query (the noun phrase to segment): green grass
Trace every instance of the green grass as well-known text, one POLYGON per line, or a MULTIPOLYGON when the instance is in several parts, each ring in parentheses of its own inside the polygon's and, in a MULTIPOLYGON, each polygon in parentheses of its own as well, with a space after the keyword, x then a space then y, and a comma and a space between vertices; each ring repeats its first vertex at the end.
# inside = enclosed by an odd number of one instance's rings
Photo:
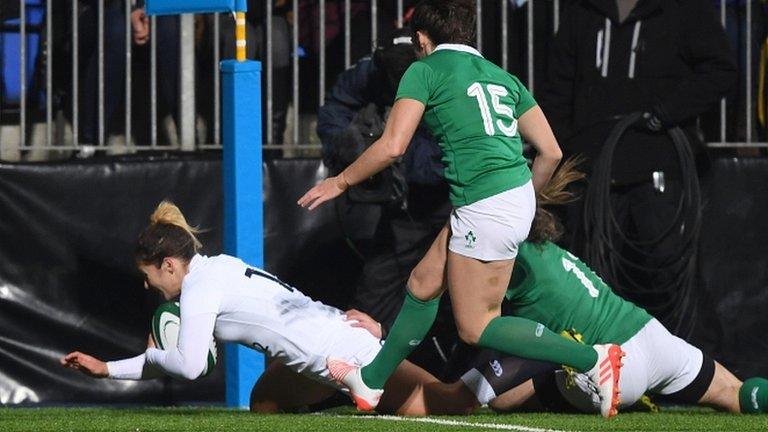
MULTIPOLYGON (((195 408, 0 408, 0 431, 119 431, 134 432, 157 431, 294 431, 331 432, 356 431, 442 431, 495 430, 487 427, 481 428, 468 425, 450 425, 393 420, 385 418, 362 418, 349 409, 318 414, 290 415, 258 415, 219 408, 195 408)), ((768 416, 738 416, 702 410, 681 411, 675 410, 657 414, 641 413, 622 414, 609 421, 590 415, 534 414, 497 415, 489 413, 457 417, 429 417, 440 420, 444 419, 468 423, 514 425, 522 427, 578 431, 768 431, 768 416)))

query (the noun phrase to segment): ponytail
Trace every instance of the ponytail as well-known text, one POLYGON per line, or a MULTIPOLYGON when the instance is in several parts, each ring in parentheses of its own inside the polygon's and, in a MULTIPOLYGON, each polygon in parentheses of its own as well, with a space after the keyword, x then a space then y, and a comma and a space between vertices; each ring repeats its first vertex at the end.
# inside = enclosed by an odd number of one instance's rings
POLYGON ((153 264, 159 267, 165 257, 179 258, 187 262, 195 255, 202 246, 196 235, 200 230, 196 227, 190 226, 177 206, 170 202, 164 200, 157 207, 150 217, 150 225, 146 227, 140 235, 135 253, 136 261, 141 264, 153 264))
POLYGON ((584 162, 583 157, 570 157, 564 161, 544 188, 537 195, 537 205, 536 212, 527 241, 534 243, 542 243, 548 241, 555 242, 562 236, 564 229, 557 217, 543 206, 562 205, 575 201, 578 197, 572 192, 567 190, 567 186, 574 182, 585 179, 585 174, 577 170, 577 166, 584 162))

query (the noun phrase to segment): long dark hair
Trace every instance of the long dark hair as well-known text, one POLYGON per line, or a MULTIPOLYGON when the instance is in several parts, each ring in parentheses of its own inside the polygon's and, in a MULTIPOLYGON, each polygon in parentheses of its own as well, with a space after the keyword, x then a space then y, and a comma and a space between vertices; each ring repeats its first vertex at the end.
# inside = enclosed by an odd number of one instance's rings
POLYGON ((150 224, 141 232, 135 252, 136 263, 143 265, 152 264, 159 268, 164 258, 173 257, 189 262, 202 246, 196 236, 199 231, 196 227, 190 226, 177 206, 168 201, 162 201, 157 207, 150 217, 150 224))
POLYGON ((562 236, 564 229, 558 218, 549 210, 544 207, 561 205, 575 201, 579 197, 567 189, 568 184, 585 179, 585 174, 576 169, 583 161, 583 157, 571 157, 564 161, 556 171, 543 190, 537 194, 537 205, 536 212, 527 241, 533 243, 542 243, 548 241, 555 242, 562 236))

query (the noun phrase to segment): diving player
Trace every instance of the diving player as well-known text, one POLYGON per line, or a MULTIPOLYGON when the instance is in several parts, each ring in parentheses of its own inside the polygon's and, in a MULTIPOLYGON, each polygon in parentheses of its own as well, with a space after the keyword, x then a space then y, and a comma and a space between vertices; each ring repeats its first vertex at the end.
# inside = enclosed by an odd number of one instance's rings
MULTIPOLYGON (((269 366, 253 388, 250 409, 260 412, 292 411, 322 401, 332 395, 340 386, 330 377, 325 358, 332 356, 353 364, 363 365, 369 363, 380 349, 380 339, 347 319, 342 311, 312 300, 293 287, 264 271, 231 256, 223 255, 209 257, 198 254, 201 245, 180 210, 170 202, 161 202, 150 217, 151 223, 140 235, 135 255, 138 267, 145 276, 145 287, 159 290, 167 300, 179 297, 180 325, 177 346, 163 350, 150 346, 141 355, 121 360, 104 362, 90 355, 76 351, 68 354, 60 360, 62 365, 98 378, 131 379, 150 379, 166 374, 179 378, 192 380, 202 376, 206 368, 210 341, 238 343, 263 352, 270 360, 269 366)), ((398 367, 387 386, 388 394, 381 402, 381 409, 392 413, 425 412, 424 400, 439 397, 441 411, 458 412, 468 406, 472 399, 471 394, 464 400, 440 396, 441 388, 427 398, 421 394, 425 386, 433 386, 440 382, 424 370, 406 361, 398 367)))
POLYGON ((179 297, 181 326, 179 331, 178 346, 165 350, 150 347, 144 353, 132 358, 95 365, 77 352, 66 355, 62 363, 96 376, 123 379, 137 379, 156 376, 158 371, 184 379, 196 379, 205 371, 208 348, 212 337, 221 342, 234 342, 259 350, 297 372, 334 386, 326 367, 326 356, 339 356, 357 364, 367 364, 381 348, 378 340, 365 330, 350 326, 338 309, 313 301, 301 292, 268 273, 231 256, 221 255, 209 257, 198 254, 201 245, 179 209, 169 202, 161 202, 151 217, 151 223, 140 235, 135 255, 138 268, 145 276, 145 287, 158 289, 167 300, 179 297), (94 366, 83 369, 84 362, 94 366))

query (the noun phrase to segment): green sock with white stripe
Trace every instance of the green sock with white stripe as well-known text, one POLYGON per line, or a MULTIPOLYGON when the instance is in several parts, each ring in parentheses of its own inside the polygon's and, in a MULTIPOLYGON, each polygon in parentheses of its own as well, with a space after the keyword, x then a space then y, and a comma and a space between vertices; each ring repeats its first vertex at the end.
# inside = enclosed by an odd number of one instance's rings
POLYGON ((748 379, 744 382, 739 392, 740 409, 742 413, 751 414, 765 413, 768 412, 768 380, 757 377, 748 379))
POLYGON ((524 318, 512 316, 502 316, 492 319, 481 335, 478 346, 503 352, 507 354, 529 359, 543 361, 570 366, 582 372, 590 370, 597 363, 597 354, 594 348, 565 338, 549 330, 543 325, 524 318))
POLYGON ((437 315, 440 297, 426 301, 422 301, 414 297, 408 290, 402 307, 380 351, 372 362, 361 369, 361 375, 365 384, 374 389, 382 389, 387 380, 397 367, 420 343, 431 327, 437 315))

